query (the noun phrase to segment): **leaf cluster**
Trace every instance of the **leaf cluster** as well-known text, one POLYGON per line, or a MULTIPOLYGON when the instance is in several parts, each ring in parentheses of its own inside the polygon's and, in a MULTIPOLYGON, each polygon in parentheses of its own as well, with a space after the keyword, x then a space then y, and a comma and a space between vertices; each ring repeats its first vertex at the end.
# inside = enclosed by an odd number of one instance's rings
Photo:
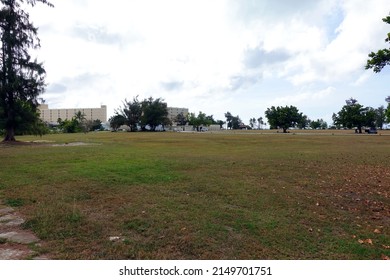
POLYGON ((294 106, 287 106, 283 107, 279 106, 277 107, 273 106, 265 111, 265 115, 272 130, 273 129, 282 128, 283 132, 287 132, 287 129, 291 127, 296 127, 297 125, 307 121, 307 117, 300 113, 298 109, 294 106))
MULTIPOLYGON (((365 69, 372 69, 376 73, 380 72, 386 65, 390 65, 390 48, 388 49, 381 49, 376 52, 372 52, 368 55, 369 57, 366 64, 365 69)), ((382 19, 384 23, 390 24, 390 16, 388 16, 382 19)), ((390 43, 390 33, 388 33, 385 42, 390 43)))

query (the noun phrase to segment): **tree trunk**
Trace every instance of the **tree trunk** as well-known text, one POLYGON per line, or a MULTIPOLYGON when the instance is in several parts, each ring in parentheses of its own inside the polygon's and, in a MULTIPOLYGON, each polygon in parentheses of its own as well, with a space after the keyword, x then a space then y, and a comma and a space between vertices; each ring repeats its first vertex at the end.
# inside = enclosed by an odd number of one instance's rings
POLYGON ((5 138, 4 136, 3 142, 16 141, 15 136, 15 132, 13 127, 9 128, 7 128, 6 131, 5 138))
POLYGON ((287 128, 283 128, 283 133, 287 133, 287 128))

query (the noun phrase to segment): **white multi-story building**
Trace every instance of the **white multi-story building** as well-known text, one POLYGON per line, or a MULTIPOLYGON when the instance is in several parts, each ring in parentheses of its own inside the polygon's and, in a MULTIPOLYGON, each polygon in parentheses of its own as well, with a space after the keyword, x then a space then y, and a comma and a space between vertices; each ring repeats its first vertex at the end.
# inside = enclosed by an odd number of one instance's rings
POLYGON ((84 116, 86 120, 99 120, 104 123, 107 122, 107 106, 102 104, 101 108, 82 108, 60 109, 49 109, 48 104, 41 104, 38 108, 40 112, 40 117, 44 122, 53 123, 53 124, 58 122, 56 121, 60 118, 63 120, 67 119, 70 120, 80 111, 84 116))

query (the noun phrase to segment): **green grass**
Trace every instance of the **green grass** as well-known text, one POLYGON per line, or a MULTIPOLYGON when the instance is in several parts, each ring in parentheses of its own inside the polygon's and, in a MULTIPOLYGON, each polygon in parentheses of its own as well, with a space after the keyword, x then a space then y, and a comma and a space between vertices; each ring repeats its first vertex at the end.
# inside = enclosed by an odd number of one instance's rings
POLYGON ((0 172, 0 199, 24 214, 27 219, 26 227, 33 230, 43 241, 43 250, 57 259, 380 259, 390 254, 390 170, 388 163, 390 151, 390 137, 386 135, 301 134, 227 133, 103 133, 48 135, 42 138, 20 137, 22 141, 43 140, 51 142, 37 145, 0 145, 0 153, 3 163, 0 172), (90 144, 79 146, 52 144, 79 142, 90 144), (120 240, 110 241, 111 236, 118 236, 120 240), (372 240, 372 245, 361 240, 372 240))

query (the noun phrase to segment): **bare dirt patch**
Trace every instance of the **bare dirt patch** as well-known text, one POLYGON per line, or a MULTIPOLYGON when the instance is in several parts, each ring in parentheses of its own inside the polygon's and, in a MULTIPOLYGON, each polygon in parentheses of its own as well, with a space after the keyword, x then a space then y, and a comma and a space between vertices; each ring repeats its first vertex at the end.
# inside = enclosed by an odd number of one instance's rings
POLYGON ((99 145, 99 144, 94 143, 78 142, 69 142, 71 143, 56 144, 52 144, 53 147, 63 147, 67 146, 69 147, 80 146, 84 146, 99 145))

